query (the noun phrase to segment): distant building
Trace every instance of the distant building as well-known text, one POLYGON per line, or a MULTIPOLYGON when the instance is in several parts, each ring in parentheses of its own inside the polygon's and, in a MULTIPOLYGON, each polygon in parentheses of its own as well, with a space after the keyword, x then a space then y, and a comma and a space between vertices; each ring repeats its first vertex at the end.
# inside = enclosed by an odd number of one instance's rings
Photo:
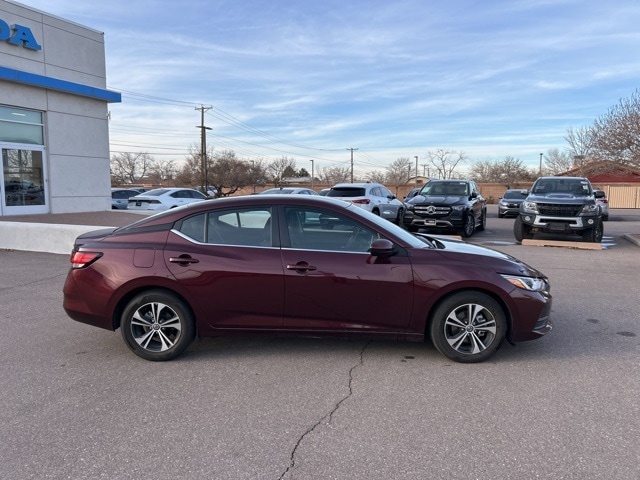
POLYGON ((2 155, 2 168, 0 172, 0 215, 8 215, 106 210, 111 209, 108 119, 108 103, 121 101, 121 94, 106 89, 105 47, 103 33, 11 1, 0 0, 0 147, 2 155))

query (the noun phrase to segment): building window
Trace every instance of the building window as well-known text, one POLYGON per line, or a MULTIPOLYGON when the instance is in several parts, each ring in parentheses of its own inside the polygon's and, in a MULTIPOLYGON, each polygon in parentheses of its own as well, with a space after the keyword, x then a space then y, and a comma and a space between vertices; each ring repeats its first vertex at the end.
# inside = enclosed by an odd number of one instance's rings
POLYGON ((44 145, 43 124, 43 117, 42 112, 17 108, 14 107, 0 106, 0 142, 6 142, 23 144, 40 145, 44 145))

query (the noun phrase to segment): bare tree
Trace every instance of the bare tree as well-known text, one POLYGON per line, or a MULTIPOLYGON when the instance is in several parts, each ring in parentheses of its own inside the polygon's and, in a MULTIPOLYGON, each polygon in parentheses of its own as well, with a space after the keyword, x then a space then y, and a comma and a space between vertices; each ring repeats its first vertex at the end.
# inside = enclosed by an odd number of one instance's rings
POLYGON ((640 167, 640 91, 636 90, 630 98, 621 99, 618 105, 610 108, 608 112, 596 120, 592 128, 592 143, 594 156, 602 160, 609 160, 633 166, 640 167))
POLYGON ((274 184, 275 186, 279 186, 282 181, 282 179, 286 177, 286 173, 289 169, 295 172, 296 168, 296 160, 284 156, 270 163, 267 167, 267 171, 270 177, 270 179, 274 184))
POLYGON ((367 180, 371 182, 383 184, 386 182, 386 172, 378 170, 373 170, 368 172, 367 172, 364 177, 367 180))
POLYGON ((566 172, 572 169, 574 164, 574 156, 568 152, 562 152, 556 148, 549 149, 544 157, 545 173, 555 175, 566 172))
POLYGON ((460 163, 464 163, 467 159, 466 155, 462 151, 458 152, 446 149, 439 149, 434 152, 432 151, 427 152, 426 158, 429 164, 433 166, 438 174, 439 178, 447 179, 459 176, 456 172, 456 168, 460 163))
POLYGON ((157 160, 150 166, 148 178, 150 183, 164 185, 176 185, 175 179, 176 181, 177 169, 174 160, 157 160))
POLYGON ((578 157, 588 161, 592 160, 591 154, 593 143, 593 129, 585 126, 574 129, 571 126, 564 137, 568 145, 568 150, 567 154, 572 158, 578 157))
POLYGON ((478 182, 495 183, 503 184, 506 188, 510 188, 520 182, 534 180, 535 174, 528 170, 522 161, 511 156, 507 156, 501 160, 488 160, 474 163, 470 169, 471 177, 478 182))
POLYGON ((394 186, 397 194, 399 186, 407 183, 411 176, 413 165, 411 161, 408 157, 400 157, 386 167, 386 174, 385 183, 390 186, 394 186))
POLYGON ((318 174, 318 177, 322 183, 331 184, 341 183, 348 182, 350 178, 350 167, 343 167, 337 166, 335 167, 326 167, 322 168, 318 174))
POLYGON ((147 153, 141 153, 125 152, 123 153, 115 154, 111 159, 110 163, 111 175, 118 183, 123 184, 127 183, 132 184, 140 183, 147 175, 154 161, 154 159, 147 153))
POLYGON ((216 197, 225 197, 231 195, 244 187, 252 185, 253 179, 252 175, 253 171, 250 162, 244 161, 237 158, 235 152, 228 150, 220 152, 215 152, 213 156, 213 161, 212 165, 209 169, 209 185, 213 186, 216 190, 216 197))

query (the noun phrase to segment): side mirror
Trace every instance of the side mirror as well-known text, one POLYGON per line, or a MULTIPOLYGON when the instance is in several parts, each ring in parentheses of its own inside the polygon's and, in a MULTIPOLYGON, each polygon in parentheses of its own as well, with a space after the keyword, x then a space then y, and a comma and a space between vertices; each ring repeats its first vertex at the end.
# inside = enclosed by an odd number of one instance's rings
POLYGON ((390 240, 386 239, 375 239, 372 243, 369 251, 372 256, 384 257, 393 256, 396 252, 393 244, 390 240))
POLYGON ((605 192, 601 190, 597 190, 599 191, 594 191, 594 198, 605 198, 606 196, 605 192))
POLYGON ((523 189, 525 190, 522 190, 520 191, 521 195, 526 196, 529 194, 529 190, 523 189))

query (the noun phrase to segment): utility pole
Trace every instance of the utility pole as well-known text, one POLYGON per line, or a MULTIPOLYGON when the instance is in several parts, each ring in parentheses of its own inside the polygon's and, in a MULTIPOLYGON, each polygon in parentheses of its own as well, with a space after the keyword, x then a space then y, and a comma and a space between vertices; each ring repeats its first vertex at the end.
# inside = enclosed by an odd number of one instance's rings
POLYGON ((350 171, 351 183, 355 182, 354 181, 354 171, 353 156, 353 152, 358 150, 358 148, 347 148, 351 153, 351 161, 350 165, 351 165, 350 171))
POLYGON ((312 163, 311 180, 311 188, 313 191, 314 187, 314 163, 315 163, 313 159, 311 159, 310 162, 312 163))
POLYGON ((415 160, 415 188, 417 188, 418 182, 418 156, 414 156, 415 160))
POLYGON ((201 164, 202 186, 202 190, 203 194, 208 195, 208 178, 207 165, 206 140, 206 130, 211 130, 211 128, 204 125, 204 113, 213 107, 201 105, 201 107, 196 107, 195 110, 199 110, 201 113, 201 124, 195 128, 201 128, 201 164))

